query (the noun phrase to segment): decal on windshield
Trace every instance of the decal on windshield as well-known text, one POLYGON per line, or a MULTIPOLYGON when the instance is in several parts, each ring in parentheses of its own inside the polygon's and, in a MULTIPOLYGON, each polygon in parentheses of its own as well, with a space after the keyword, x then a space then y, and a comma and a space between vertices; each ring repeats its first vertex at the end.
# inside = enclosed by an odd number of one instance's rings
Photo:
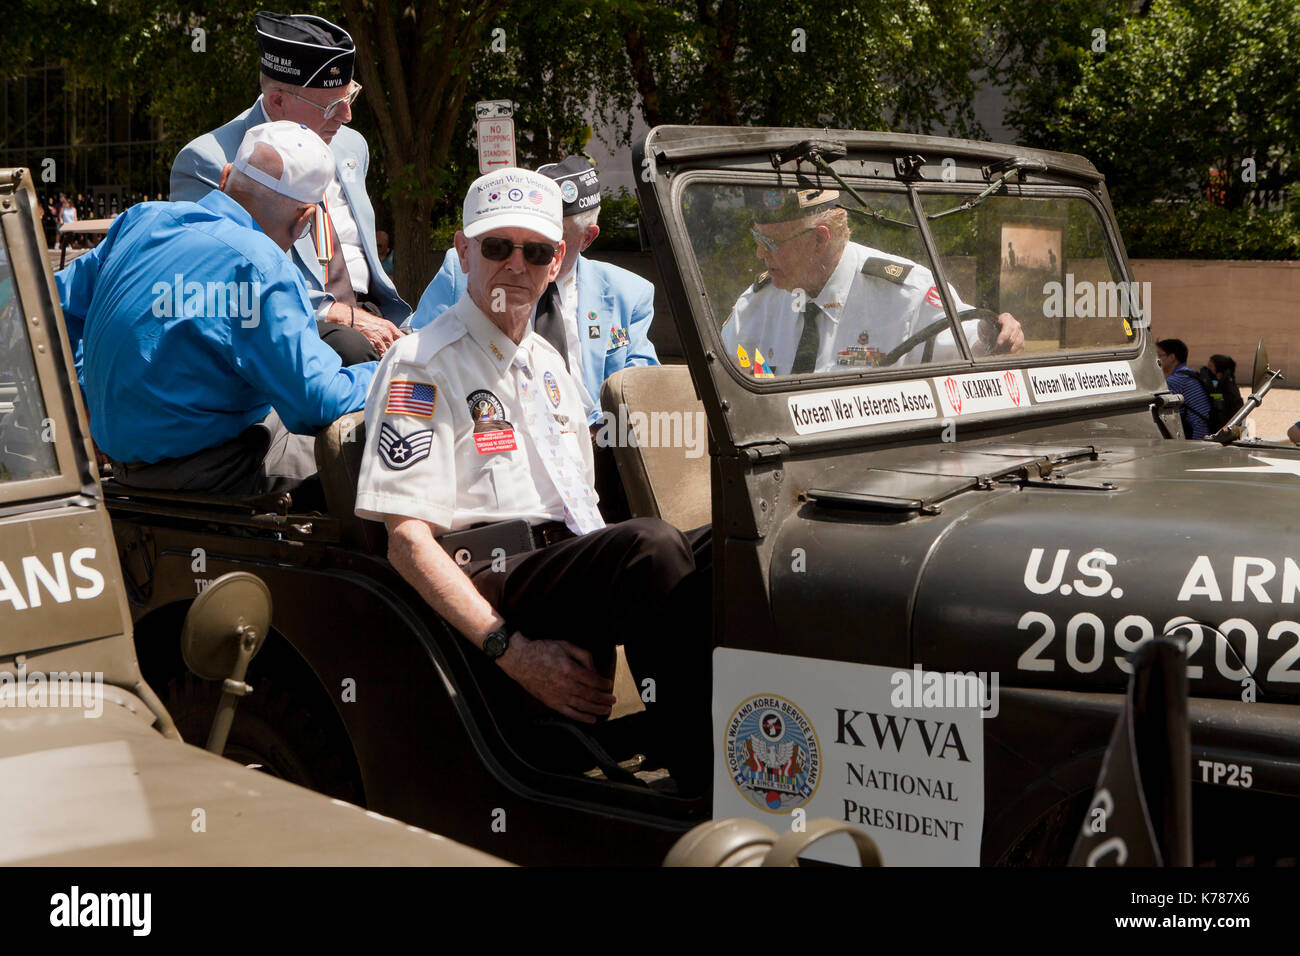
POLYGON ((1004 370, 940 377, 932 379, 943 413, 947 416, 956 416, 986 411, 1018 408, 1030 405, 1024 380, 1019 370, 1004 370))
POLYGON ((925 381, 910 381, 804 393, 788 396, 788 406, 796 433, 809 434, 888 422, 935 418, 938 414, 929 383, 925 381))
POLYGON ((1136 390, 1136 384, 1127 362, 1118 361, 1077 365, 1058 366, 1042 369, 1029 369, 1028 374, 1033 396, 1036 402, 1051 402, 1087 396, 1136 390))

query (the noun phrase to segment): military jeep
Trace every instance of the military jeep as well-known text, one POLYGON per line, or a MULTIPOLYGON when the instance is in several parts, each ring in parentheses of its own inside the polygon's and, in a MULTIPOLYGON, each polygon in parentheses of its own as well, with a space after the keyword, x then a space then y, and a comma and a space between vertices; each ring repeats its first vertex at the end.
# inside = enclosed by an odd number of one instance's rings
MULTIPOLYGON (((0 779, 0 863, 29 865, 497 865, 503 862, 466 846, 257 773, 182 742, 170 713, 139 671, 128 604, 79 389, 40 230, 36 196, 28 169, 0 169, 0 779)), ((231 596, 230 585, 252 584, 254 598, 265 589, 245 578, 217 582, 204 606, 151 636, 181 654, 181 635, 209 631, 212 641, 201 645, 219 658, 238 641, 237 628, 253 642, 264 636, 268 610, 231 596)))
MULTIPOLYGON (((248 674, 257 691, 240 705, 226 755, 520 862, 658 862, 679 834, 712 814, 745 814, 779 826, 821 814, 865 828, 891 863, 1063 863, 1080 827, 1126 684, 1129 652, 1163 633, 1183 638, 1188 658, 1196 857, 1200 862, 1295 862, 1294 798, 1300 791, 1300 733, 1292 707, 1300 682, 1299 566, 1291 554, 1300 452, 1223 432, 1213 442, 1184 440, 1179 405, 1155 363, 1148 293, 1134 282, 1101 175, 1081 157, 960 140, 849 131, 658 127, 634 151, 641 211, 687 364, 623 371, 605 383, 602 399, 630 514, 659 516, 687 529, 710 521, 714 535, 714 703, 712 793, 679 792, 656 770, 665 756, 642 752, 635 704, 654 686, 624 673, 618 691, 627 712, 589 730, 504 707, 482 657, 433 613, 387 562, 384 527, 353 516, 361 416, 340 420, 316 439, 326 510, 306 512, 288 497, 242 500, 107 489, 142 670, 188 737, 209 725, 218 692, 187 674, 169 636, 210 579, 234 570, 253 570, 275 595, 271 638, 248 674), (853 337, 821 347, 817 371, 793 372, 792 334, 775 319, 756 341, 744 340, 742 298, 788 295, 793 329, 812 295, 797 282, 817 234, 764 234, 770 211, 831 190, 861 267, 845 284, 858 298, 821 303, 853 337), (957 674, 975 675, 979 707, 944 696, 957 674), (1006 314, 1020 331, 1012 352, 999 340, 1006 314), (707 455, 691 437, 696 421, 707 431, 707 455)), ((442 542, 460 562, 533 546, 526 529, 486 525, 442 542)))

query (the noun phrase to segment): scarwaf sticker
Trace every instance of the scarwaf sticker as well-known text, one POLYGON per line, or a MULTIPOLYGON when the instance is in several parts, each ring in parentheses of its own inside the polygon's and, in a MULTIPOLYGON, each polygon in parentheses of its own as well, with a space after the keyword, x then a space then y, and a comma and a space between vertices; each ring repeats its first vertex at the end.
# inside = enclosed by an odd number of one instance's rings
POLYGON ((987 372, 940 377, 932 379, 944 416, 957 416, 995 410, 1014 409, 1030 405, 1028 391, 1020 370, 991 370, 987 372))

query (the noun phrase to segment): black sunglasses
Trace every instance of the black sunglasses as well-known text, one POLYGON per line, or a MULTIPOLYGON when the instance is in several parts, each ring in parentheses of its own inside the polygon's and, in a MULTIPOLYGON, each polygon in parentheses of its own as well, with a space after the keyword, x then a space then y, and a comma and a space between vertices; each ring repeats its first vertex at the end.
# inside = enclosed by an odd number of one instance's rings
POLYGON ((557 247, 546 242, 532 241, 520 244, 503 237, 488 236, 486 237, 476 237, 480 243, 483 256, 491 261, 504 261, 510 258, 515 248, 522 248, 524 261, 531 265, 540 266, 549 264, 555 256, 557 247))

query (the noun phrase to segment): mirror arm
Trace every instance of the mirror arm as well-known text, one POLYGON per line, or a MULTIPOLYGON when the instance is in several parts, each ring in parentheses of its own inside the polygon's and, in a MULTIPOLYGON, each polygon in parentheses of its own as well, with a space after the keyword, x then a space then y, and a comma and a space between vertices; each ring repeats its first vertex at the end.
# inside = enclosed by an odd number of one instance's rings
POLYGON ((1267 379, 1256 391, 1252 392, 1242 406, 1222 428, 1212 435, 1207 435, 1205 440, 1225 445, 1240 439, 1243 423, 1252 411, 1261 404, 1264 397, 1272 387, 1276 381, 1285 379, 1281 371, 1266 368, 1267 379))
POLYGON ((225 745, 232 725, 238 699, 252 692, 252 687, 244 681, 250 663, 259 648, 256 627, 244 623, 238 629, 238 644, 236 657, 230 676, 223 681, 223 691, 206 746, 207 750, 219 756, 224 754, 225 745))

